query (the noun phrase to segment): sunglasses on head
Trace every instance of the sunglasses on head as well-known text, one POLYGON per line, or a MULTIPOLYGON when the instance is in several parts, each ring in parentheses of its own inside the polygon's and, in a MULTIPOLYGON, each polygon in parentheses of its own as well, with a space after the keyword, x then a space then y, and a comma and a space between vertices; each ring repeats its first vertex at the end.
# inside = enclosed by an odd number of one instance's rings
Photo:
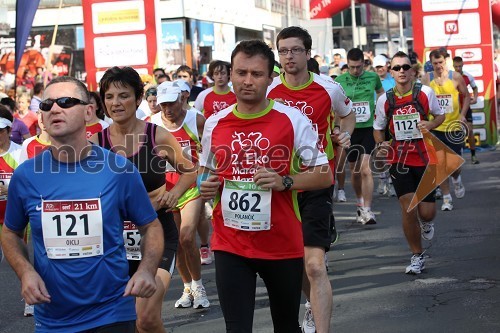
POLYGON ((60 107, 64 109, 70 108, 76 105, 80 104, 84 105, 88 105, 89 103, 76 98, 70 97, 59 97, 61 98, 53 99, 47 99, 39 103, 39 109, 43 111, 50 111, 54 103, 55 103, 60 107))
POLYGON ((412 68, 412 66, 408 64, 405 64, 401 66, 399 65, 393 66, 392 65, 391 70, 397 71, 395 72, 399 72, 401 69, 402 67, 403 71, 407 71, 412 68))

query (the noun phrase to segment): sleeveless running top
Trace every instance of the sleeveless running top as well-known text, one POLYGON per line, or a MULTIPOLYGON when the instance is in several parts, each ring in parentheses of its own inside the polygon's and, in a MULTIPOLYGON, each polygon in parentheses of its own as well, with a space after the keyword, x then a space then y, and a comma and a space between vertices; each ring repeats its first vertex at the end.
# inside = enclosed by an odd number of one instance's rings
MULTIPOLYGON (((157 155, 155 148, 156 147, 155 138, 157 126, 150 123, 146 123, 145 132, 140 138, 141 145, 138 151, 134 154, 126 158, 135 165, 140 174, 147 191, 150 192, 165 185, 166 160, 157 155)), ((116 153, 110 139, 109 127, 98 133, 99 145, 116 153)))
POLYGON ((435 130, 443 132, 448 132, 452 128, 456 128, 456 126, 451 125, 455 122, 460 120, 460 115, 459 92, 455 87, 452 78, 453 71, 449 71, 448 78, 442 85, 436 84, 433 73, 430 73, 430 86, 434 91, 438 100, 440 107, 445 113, 445 119, 442 124, 434 129, 435 130))
MULTIPOLYGON (((174 136, 181 146, 184 156, 189 160, 195 164, 198 162, 198 150, 201 144, 198 131, 197 122, 197 118, 198 112, 194 111, 194 109, 188 109, 186 113, 185 117, 181 126, 176 129, 169 129, 164 126, 161 116, 161 113, 157 113, 151 117, 151 123, 166 129, 174 136)), ((177 183, 180 176, 170 164, 167 164, 167 169, 166 180, 167 190, 171 190, 175 185, 177 183)))

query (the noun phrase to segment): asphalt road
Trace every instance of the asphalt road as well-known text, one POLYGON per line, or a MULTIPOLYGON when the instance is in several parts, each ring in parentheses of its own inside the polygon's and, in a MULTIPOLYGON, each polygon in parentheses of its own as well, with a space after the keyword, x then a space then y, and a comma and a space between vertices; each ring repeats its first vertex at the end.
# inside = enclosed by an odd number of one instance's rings
MULTIPOLYGON (((478 154, 481 164, 471 166, 468 153, 462 177, 467 191, 464 199, 454 199, 455 210, 448 212, 438 211, 435 225, 436 231, 434 240, 424 243, 427 248, 426 270, 421 275, 413 276, 404 274, 404 268, 409 264, 410 254, 402 232, 399 207, 396 199, 374 194, 374 209, 379 223, 372 226, 363 226, 355 222, 355 205, 351 188, 347 188, 348 203, 335 204, 335 211, 340 238, 328 255, 330 269, 329 274, 334 290, 334 309, 331 331, 336 333, 367 332, 375 333, 410 332, 479 332, 500 332, 500 151, 486 151, 478 154)), ((212 305, 208 310, 174 309, 175 300, 181 295, 182 285, 179 275, 175 275, 163 305, 163 317, 167 332, 199 333, 224 332, 224 324, 215 287, 214 264, 203 267, 203 279, 212 305)), ((1 262, 0 267, 0 333, 34 332, 34 319, 22 317, 23 305, 19 292, 20 284, 7 263, 1 262)), ((265 288, 260 280, 258 285, 254 324, 254 332, 265 333, 273 331, 265 288)), ((302 305, 300 315, 301 322, 304 310, 302 305)), ((438 200, 438 210, 441 204, 438 200)))

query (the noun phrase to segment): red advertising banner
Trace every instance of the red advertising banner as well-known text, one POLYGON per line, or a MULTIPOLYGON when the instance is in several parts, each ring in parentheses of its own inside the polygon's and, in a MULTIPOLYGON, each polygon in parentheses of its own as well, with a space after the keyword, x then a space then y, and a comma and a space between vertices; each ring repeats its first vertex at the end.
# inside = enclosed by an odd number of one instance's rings
POLYGON ((473 76, 478 87, 479 96, 477 104, 471 105, 473 115, 474 133, 479 135, 481 143, 495 145, 497 141, 496 114, 496 81, 497 77, 494 65, 494 52, 491 4, 489 0, 413 0, 412 5, 412 18, 414 42, 414 50, 424 62, 428 60, 428 54, 433 50, 444 46, 452 58, 456 56, 462 57, 464 62, 463 71, 467 72, 473 76))
POLYGON ((157 28, 155 8, 155 0, 130 0, 126 1, 114 0, 86 0, 82 2, 84 21, 85 47, 85 64, 87 75, 86 81, 90 90, 96 90, 99 81, 106 69, 115 66, 130 66, 134 68, 141 74, 152 74, 157 57, 157 28))

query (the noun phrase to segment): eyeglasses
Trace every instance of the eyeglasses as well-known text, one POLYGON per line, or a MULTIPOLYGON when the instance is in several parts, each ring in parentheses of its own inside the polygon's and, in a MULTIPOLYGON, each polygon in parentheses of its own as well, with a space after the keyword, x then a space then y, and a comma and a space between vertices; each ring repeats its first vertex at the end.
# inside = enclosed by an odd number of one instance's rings
POLYGON ((412 68, 412 66, 408 64, 405 64, 401 66, 400 65, 396 65, 391 67, 391 70, 398 72, 401 70, 402 67, 403 71, 407 71, 412 68))
POLYGON ((84 105, 88 105, 89 103, 76 98, 70 97, 59 97, 61 98, 53 99, 47 99, 39 103, 39 109, 43 111, 50 111, 54 103, 55 103, 60 107, 64 109, 70 108, 76 105, 80 104, 84 105))
POLYGON ((279 55, 287 55, 290 51, 292 55, 298 55, 307 50, 303 48, 293 48, 291 49, 279 49, 278 52, 279 55))

